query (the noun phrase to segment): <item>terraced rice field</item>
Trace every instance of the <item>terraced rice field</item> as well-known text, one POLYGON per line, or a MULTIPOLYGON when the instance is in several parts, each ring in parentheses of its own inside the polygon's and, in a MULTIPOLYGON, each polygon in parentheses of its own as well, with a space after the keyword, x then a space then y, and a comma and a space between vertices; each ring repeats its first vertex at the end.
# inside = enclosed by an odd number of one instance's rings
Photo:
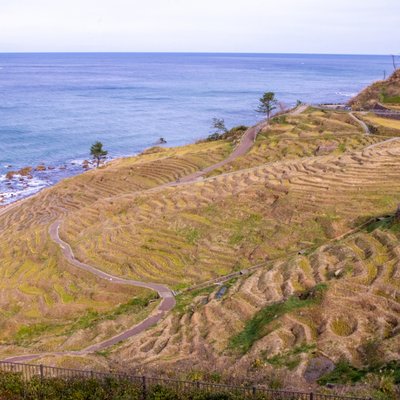
POLYGON ((363 365, 368 354, 367 343, 373 340, 379 348, 381 359, 397 359, 400 342, 400 230, 397 224, 394 229, 377 228, 370 233, 362 231, 338 242, 324 245, 306 254, 293 256, 270 264, 266 267, 232 282, 221 299, 217 298, 218 289, 199 291, 190 301, 185 303, 185 295, 178 296, 178 309, 161 324, 150 332, 130 340, 115 351, 111 357, 117 364, 119 359, 132 363, 174 364, 198 369, 211 367, 230 375, 244 372, 249 376, 272 371, 278 366, 302 372, 309 359, 316 354, 325 356, 336 362, 344 357, 355 365, 363 365), (232 338, 236 338, 235 344, 240 346, 240 340, 248 339, 243 333, 251 320, 270 308, 274 310, 275 317, 260 326, 257 337, 252 341, 244 354, 231 347, 232 338), (322 300, 315 304, 302 306, 300 299, 297 307, 288 307, 280 313, 276 305, 289 303, 293 295, 298 296, 319 286, 325 285, 322 300))
POLYGON ((392 136, 400 136, 400 120, 393 119, 380 117, 373 114, 366 115, 362 115, 361 117, 372 129, 376 133, 381 135, 392 136))
POLYGON ((138 157, 118 160, 102 168, 62 182, 0 215, 0 223, 7 228, 0 233, 3 285, 0 303, 6 312, 0 319, 3 327, 1 353, 6 354, 48 350, 75 350, 114 335, 141 320, 154 309, 153 294, 146 290, 114 287, 76 270, 60 257, 59 248, 49 240, 48 227, 55 220, 61 220, 60 236, 70 245, 78 259, 118 276, 166 284, 178 289, 260 264, 260 269, 231 282, 221 301, 216 298, 212 288, 178 295, 176 309, 161 323, 102 355, 95 355, 89 360, 116 366, 120 360, 158 365, 179 363, 224 369, 230 364, 230 372, 268 368, 278 363, 297 370, 303 368, 310 355, 316 352, 337 360, 344 355, 356 363, 362 363, 363 344, 374 332, 388 358, 398 345, 398 317, 397 231, 382 229, 358 233, 336 242, 332 241, 372 217, 394 212, 400 196, 400 142, 379 143, 386 137, 364 134, 360 126, 346 114, 309 109, 304 115, 281 118, 260 135, 252 151, 207 178, 180 184, 179 179, 225 158, 234 145, 225 141, 197 144, 175 149, 151 149, 138 157), (259 314, 266 320, 255 335, 248 325, 259 314), (324 291, 318 302, 311 295, 316 287, 324 291), (311 297, 304 300, 291 296, 305 293, 311 297))
POLYGON ((79 258, 89 263, 101 264, 116 274, 133 277, 137 279, 167 282, 177 288, 214 277, 283 255, 288 251, 317 244, 344 232, 365 218, 393 210, 399 194, 399 165, 397 161, 400 150, 399 144, 389 143, 381 146, 357 152, 278 162, 210 178, 200 182, 118 197, 118 201, 112 200, 102 200, 85 209, 68 215, 61 228, 61 236, 71 244, 79 258))
POLYGON ((216 143, 205 143, 172 149, 151 149, 138 157, 117 160, 100 169, 64 181, 52 188, 46 190, 0 215, 0 266, 1 281, 0 294, 0 354, 5 355, 44 350, 78 349, 115 334, 139 321, 157 305, 147 301, 155 295, 151 291, 129 287, 114 286, 78 271, 64 260, 57 245, 50 240, 47 229, 51 223, 73 211, 88 207, 100 198, 111 197, 161 185, 223 159, 230 152, 231 144, 226 142, 216 143), (134 298, 141 299, 137 305, 130 303, 134 298))
POLYGON ((384 138, 378 135, 365 135, 363 130, 355 120, 345 113, 308 108, 303 114, 292 116, 283 116, 272 119, 270 126, 260 133, 254 146, 246 155, 212 172, 208 176, 214 176, 224 173, 252 167, 269 162, 330 154, 341 154, 345 152, 360 149, 383 140, 384 138))

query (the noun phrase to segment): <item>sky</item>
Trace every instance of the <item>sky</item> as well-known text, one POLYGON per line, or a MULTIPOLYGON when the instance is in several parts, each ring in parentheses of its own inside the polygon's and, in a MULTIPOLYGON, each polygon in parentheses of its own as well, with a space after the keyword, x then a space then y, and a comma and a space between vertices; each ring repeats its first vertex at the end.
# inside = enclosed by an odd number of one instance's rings
POLYGON ((0 52, 153 52, 226 52, 368 54, 400 54, 400 0, 216 0, 0 0, 0 52))

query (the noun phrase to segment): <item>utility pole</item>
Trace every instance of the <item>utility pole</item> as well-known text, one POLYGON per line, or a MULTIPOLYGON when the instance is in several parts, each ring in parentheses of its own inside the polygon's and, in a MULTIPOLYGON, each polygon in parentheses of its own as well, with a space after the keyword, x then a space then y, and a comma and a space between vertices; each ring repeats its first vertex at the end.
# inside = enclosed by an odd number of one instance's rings
POLYGON ((392 59, 393 67, 395 71, 397 68, 395 57, 395 55, 391 55, 392 59))

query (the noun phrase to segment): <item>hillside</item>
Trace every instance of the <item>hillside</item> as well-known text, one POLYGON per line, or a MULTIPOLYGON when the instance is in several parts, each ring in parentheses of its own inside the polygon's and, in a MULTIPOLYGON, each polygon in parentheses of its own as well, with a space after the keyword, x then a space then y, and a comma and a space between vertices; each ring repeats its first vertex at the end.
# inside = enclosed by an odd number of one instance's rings
POLYGON ((117 160, 103 167, 66 180, 13 207, 0 211, 0 260, 2 279, 0 327, 0 356, 49 352, 57 353, 35 358, 34 362, 68 366, 95 366, 105 368, 143 368, 168 374, 197 373, 204 377, 211 373, 237 379, 244 375, 255 382, 277 378, 284 385, 307 385, 321 375, 322 364, 329 370, 344 360, 355 368, 368 368, 375 362, 384 363, 399 359, 400 325, 399 224, 392 217, 400 198, 400 141, 394 140, 398 129, 385 126, 378 118, 373 121, 379 129, 373 134, 367 134, 358 119, 375 118, 372 114, 355 116, 344 112, 307 108, 302 113, 277 116, 267 126, 263 125, 250 151, 216 168, 205 169, 226 159, 237 143, 224 139, 171 149, 153 148, 136 157, 117 160), (157 312, 158 301, 154 291, 99 279, 71 265, 49 235, 48 228, 55 221, 60 221, 60 237, 72 250, 78 260, 118 277, 165 284, 177 291, 175 308, 159 323, 112 347, 97 352, 71 353, 114 336, 157 312), (206 285, 198 290, 184 291, 192 286, 234 273, 234 277, 221 285, 206 285), (195 179, 182 179, 195 173, 195 179))
POLYGON ((353 110, 371 110, 376 104, 381 103, 390 108, 398 109, 400 102, 400 69, 398 69, 386 80, 376 82, 363 90, 357 96, 350 100, 349 104, 353 110))
POLYGON ((155 304, 149 301, 155 297, 154 292, 139 288, 126 287, 98 279, 87 273, 83 273, 72 266, 63 258, 59 247, 49 237, 48 228, 56 219, 61 219, 71 212, 91 205, 101 198, 143 190, 172 181, 222 159, 227 155, 232 144, 225 143, 206 143, 171 149, 154 148, 137 157, 117 160, 98 170, 88 172, 76 177, 68 179, 20 203, 0 211, 0 243, 1 285, 0 350, 2 355, 21 354, 34 351, 75 350, 105 339, 137 323, 154 308, 155 304))

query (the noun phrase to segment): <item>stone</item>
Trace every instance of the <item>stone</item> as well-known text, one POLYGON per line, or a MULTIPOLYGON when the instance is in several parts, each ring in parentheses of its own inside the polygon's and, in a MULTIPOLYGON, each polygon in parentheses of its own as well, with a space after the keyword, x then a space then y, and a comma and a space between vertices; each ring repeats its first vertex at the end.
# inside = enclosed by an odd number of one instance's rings
POLYGON ((316 156, 321 155, 325 155, 329 154, 335 150, 337 149, 338 145, 336 144, 329 144, 325 145, 319 145, 314 152, 314 153, 316 156))
POLYGON ((334 371, 335 365, 331 360, 326 357, 322 356, 318 356, 311 359, 308 363, 304 373, 304 377, 307 382, 311 383, 316 382, 320 378, 328 373, 334 371))
POLYGON ((8 173, 7 171, 6 178, 6 179, 10 180, 14 178, 14 176, 18 174, 18 172, 16 171, 9 171, 8 173))
POLYGON ((18 172, 19 175, 24 176, 29 176, 31 173, 33 168, 29 166, 21 168, 18 172))

